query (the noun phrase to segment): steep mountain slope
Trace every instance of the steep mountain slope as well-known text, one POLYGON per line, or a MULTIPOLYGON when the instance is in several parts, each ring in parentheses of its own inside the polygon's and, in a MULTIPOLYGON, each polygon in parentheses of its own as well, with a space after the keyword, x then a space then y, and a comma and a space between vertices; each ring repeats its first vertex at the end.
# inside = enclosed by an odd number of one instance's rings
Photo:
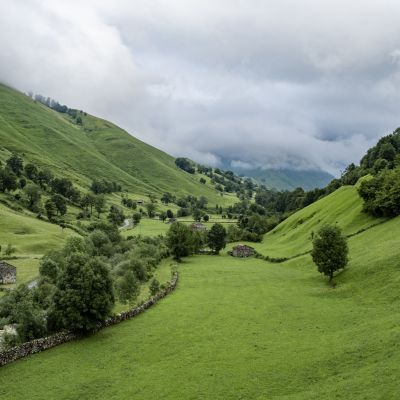
POLYGON ((12 151, 23 154, 24 159, 40 166, 46 166, 52 169, 53 173, 69 177, 78 185, 86 188, 94 178, 105 178, 120 183, 125 191, 143 196, 149 193, 159 194, 168 191, 178 195, 191 194, 195 196, 205 195, 211 204, 232 203, 234 196, 226 195, 222 198, 210 184, 200 185, 198 174, 192 175, 184 172, 175 166, 173 157, 142 142, 111 123, 101 119, 81 113, 82 126, 75 124, 69 116, 58 113, 34 101, 27 96, 1 84, 0 86, 0 159, 6 159, 12 151))
POLYGON ((258 251, 265 255, 276 257, 290 257, 311 249, 312 234, 317 232, 320 227, 325 224, 336 224, 343 230, 346 235, 350 235, 384 221, 370 216, 362 211, 362 201, 357 192, 357 186, 344 186, 329 195, 306 207, 292 215, 271 231, 266 234, 262 243, 254 245, 258 251))
POLYGON ((333 399, 396 400, 399 392, 400 356, 399 336, 400 302, 399 291, 400 279, 398 238, 400 234, 400 217, 381 223, 362 214, 354 188, 345 187, 316 203, 307 230, 301 221, 308 215, 302 210, 276 228, 275 233, 266 235, 265 244, 278 242, 284 257, 298 250, 308 250, 310 230, 325 222, 337 222, 350 234, 370 226, 370 228, 349 238, 350 261, 346 269, 335 277, 337 284, 334 290, 317 271, 308 254, 281 264, 272 264, 256 259, 234 259, 228 256, 198 256, 187 259, 180 267, 181 278, 178 289, 154 308, 137 318, 104 330, 92 337, 64 345, 3 367, 0 376, 0 394, 5 398, 23 399, 28 397, 39 398, 51 395, 58 398, 72 398, 78 394, 82 398, 155 399, 197 398, 212 399, 333 399), (286 253, 283 242, 286 238, 288 249, 286 253))

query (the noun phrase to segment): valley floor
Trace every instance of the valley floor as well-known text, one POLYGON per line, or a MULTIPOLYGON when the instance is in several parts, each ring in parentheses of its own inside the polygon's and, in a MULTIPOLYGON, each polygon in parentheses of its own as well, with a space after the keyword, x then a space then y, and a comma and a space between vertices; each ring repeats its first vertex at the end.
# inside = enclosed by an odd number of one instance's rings
POLYGON ((73 342, 0 368, 0 397, 6 399, 238 399, 397 399, 400 388, 398 377, 400 373, 400 313, 399 300, 400 271, 397 241, 400 219, 394 219, 350 239, 351 261, 348 268, 336 278, 338 284, 335 289, 330 288, 316 271, 308 255, 282 264, 272 264, 256 259, 241 260, 226 256, 198 256, 190 258, 180 265, 180 280, 177 290, 145 314, 80 341, 73 342))

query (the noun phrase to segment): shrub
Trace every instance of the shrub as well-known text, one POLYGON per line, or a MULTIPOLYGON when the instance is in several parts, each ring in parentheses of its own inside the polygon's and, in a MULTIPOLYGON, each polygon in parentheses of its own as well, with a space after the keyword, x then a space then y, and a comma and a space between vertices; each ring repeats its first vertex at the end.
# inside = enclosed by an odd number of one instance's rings
POLYGON ((151 282, 150 287, 149 287, 151 295, 153 296, 159 292, 160 290, 160 284, 158 280, 154 278, 151 282))

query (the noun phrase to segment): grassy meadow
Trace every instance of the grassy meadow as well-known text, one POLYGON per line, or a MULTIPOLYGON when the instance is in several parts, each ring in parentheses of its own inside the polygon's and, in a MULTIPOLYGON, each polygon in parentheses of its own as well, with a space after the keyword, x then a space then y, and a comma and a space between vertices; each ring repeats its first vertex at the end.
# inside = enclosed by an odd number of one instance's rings
MULTIPOLYGON (((400 219, 396 218, 367 230, 349 239, 350 259, 348 267, 334 278, 338 285, 333 289, 317 271, 308 254, 278 265, 255 259, 235 259, 224 253, 220 256, 197 256, 186 259, 179 267, 180 280, 176 291, 139 317, 102 331, 92 337, 69 343, 3 367, 0 372, 0 396, 7 399, 44 398, 71 399, 268 399, 397 399, 400 388, 397 377, 400 373, 399 319, 400 315, 398 238, 400 233, 400 219)), ((274 237, 284 255, 309 248, 309 234, 303 223, 292 229, 287 220, 277 229, 274 237), (287 242, 288 253, 278 239, 281 234, 292 239, 287 242)), ((373 222, 358 211, 339 220, 350 234, 373 222)), ((336 194, 355 202, 355 195, 346 188, 336 194)), ((303 218, 309 210, 301 210, 299 218, 303 218)), ((267 245, 272 235, 268 234, 263 245, 267 245)), ((344 216, 337 214, 330 219, 336 220, 344 216)))

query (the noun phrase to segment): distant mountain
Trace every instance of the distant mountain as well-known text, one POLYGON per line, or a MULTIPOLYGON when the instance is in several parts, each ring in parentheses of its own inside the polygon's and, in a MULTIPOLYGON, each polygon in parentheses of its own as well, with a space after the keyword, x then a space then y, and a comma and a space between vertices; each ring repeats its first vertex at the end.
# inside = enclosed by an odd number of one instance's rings
POLYGON ((280 190, 292 190, 298 187, 301 187, 305 190, 309 190, 317 187, 322 188, 326 186, 334 177, 328 173, 323 171, 277 170, 267 169, 265 170, 260 168, 258 169, 247 170, 241 169, 234 169, 234 172, 249 177, 253 178, 261 184, 263 184, 269 188, 274 188, 280 190))

